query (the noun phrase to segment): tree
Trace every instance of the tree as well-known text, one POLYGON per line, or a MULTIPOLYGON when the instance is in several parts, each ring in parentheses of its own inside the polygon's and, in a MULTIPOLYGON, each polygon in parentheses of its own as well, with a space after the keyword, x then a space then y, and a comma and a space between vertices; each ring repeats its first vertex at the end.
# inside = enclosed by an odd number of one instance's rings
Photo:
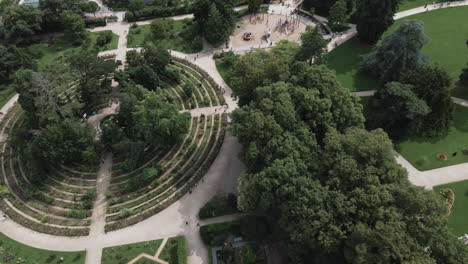
POLYGON ((261 7, 261 5, 263 1, 261 0, 248 0, 248 12, 251 13, 255 13, 259 11, 261 7))
POLYGON ((143 57, 146 64, 159 73, 165 73, 166 69, 166 67, 171 61, 171 57, 168 51, 164 49, 158 47, 152 46, 145 46, 141 53, 143 57))
POLYGON ((100 9, 98 4, 97 3, 93 1, 88 1, 90 2, 82 2, 81 5, 81 9, 86 13, 94 13, 100 9))
POLYGON ((131 69, 130 76, 135 82, 150 90, 156 90, 160 85, 160 80, 156 72, 148 65, 144 64, 131 69))
POLYGON ((66 57, 66 60, 74 70, 78 72, 81 77, 79 80, 80 87, 79 91, 80 95, 80 101, 88 106, 96 104, 111 92, 111 79, 110 75, 115 71, 117 64, 112 60, 107 60, 103 57, 99 57, 96 53, 89 52, 81 50, 66 57))
POLYGON ((313 28, 308 27, 308 29, 301 36, 301 47, 297 55, 298 60, 308 61, 310 65, 313 63, 320 63, 324 54, 326 53, 327 49, 327 41, 323 37, 317 26, 313 28))
POLYGON ((11 82, 12 76, 18 69, 22 66, 20 61, 18 58, 19 54, 18 56, 17 48, 12 46, 13 47, 8 47, 8 48, 2 45, 0 45, 0 84, 7 84, 11 82))
POLYGON ((82 14, 82 5, 80 0, 41 0, 39 3, 39 10, 41 10, 42 14, 43 21, 42 25, 42 29, 47 32, 60 31, 64 29, 64 25, 62 23, 62 15, 61 17, 62 12, 67 10, 80 15, 82 14))
POLYGON ((439 136, 446 135, 450 127, 450 123, 453 118, 452 114, 453 110, 453 102, 451 96, 451 87, 452 81, 450 75, 442 68, 436 65, 417 67, 416 69, 406 74, 402 77, 402 82, 413 85, 413 89, 419 98, 425 101, 432 111, 424 118, 422 129, 422 134, 428 136, 439 136))
POLYGON ((347 19, 347 8, 345 0, 339 0, 335 2, 335 4, 331 7, 330 12, 330 14, 328 18, 328 23, 330 27, 333 31, 340 31, 346 28, 345 24, 347 19))
POLYGON ((171 29, 171 24, 168 19, 162 18, 157 18, 151 22, 151 32, 154 38, 158 39, 162 39, 165 38, 170 31, 171 29))
POLYGON ((187 97, 187 98, 191 98, 193 93, 193 86, 189 83, 185 83, 182 88, 184 92, 187 97))
POLYGON ((314 8, 317 12, 318 13, 324 15, 328 14, 330 8, 332 7, 336 0, 305 0, 304 3, 305 9, 309 10, 310 8, 314 8))
POLYGON ((3 31, 6 39, 13 42, 30 37, 41 30, 41 25, 42 19, 41 14, 39 10, 33 7, 25 5, 14 5, 6 8, 2 15, 3 27, 3 31))
POLYGON ((79 15, 71 11, 67 10, 65 10, 61 15, 61 19, 63 24, 65 35, 66 38, 76 43, 81 43, 86 37, 86 33, 85 24, 83 18, 79 15))
POLYGON ((382 45, 377 48, 377 50, 364 56, 360 68, 362 71, 366 71, 379 78, 383 83, 391 81, 397 81, 400 79, 401 75, 418 67, 427 64, 428 60, 426 56, 422 54, 421 50, 424 44, 428 43, 428 39, 424 33, 424 26, 422 22, 417 20, 409 20, 403 22, 397 30, 382 40, 382 45))
POLYGON ((149 92, 143 100, 138 102, 133 113, 133 117, 135 121, 135 126, 145 142, 154 146, 166 146, 178 143, 182 140, 184 135, 188 132, 190 117, 189 113, 179 113, 176 105, 169 102, 166 96, 161 92, 149 92))
POLYGON ((72 162, 79 162, 83 160, 85 154, 90 151, 94 151, 94 131, 92 127, 88 126, 82 127, 79 122, 73 121, 69 119, 65 119, 63 122, 46 126, 41 132, 41 134, 34 139, 32 149, 34 156, 47 164, 66 164, 72 162))
POLYGON ((197 0, 194 5, 193 9, 194 17, 194 21, 199 24, 201 32, 208 42, 214 45, 219 45, 228 41, 235 27, 235 14, 234 14, 232 2, 219 0, 197 0))
POLYGON ((398 7, 399 0, 383 0, 379 1, 373 0, 361 0, 357 2, 357 8, 355 16, 357 25, 358 37, 362 40, 370 44, 373 44, 377 42, 385 31, 392 25, 394 21, 393 17, 398 7))
POLYGON ((96 40, 96 44, 101 47, 111 42, 113 37, 113 35, 112 31, 108 30, 100 32, 96 40))
POLYGON ((145 2, 142 0, 131 0, 128 6, 128 10, 131 12, 133 12, 141 10, 145 7, 145 2))
POLYGON ((375 114, 374 123, 373 127, 381 127, 388 133, 393 136, 401 136, 409 134, 420 134, 424 118, 431 112, 431 110, 424 100, 418 98, 418 97, 413 91, 414 86, 399 83, 397 82, 391 82, 386 84, 384 88, 379 89, 373 98, 374 106, 372 110, 375 114))

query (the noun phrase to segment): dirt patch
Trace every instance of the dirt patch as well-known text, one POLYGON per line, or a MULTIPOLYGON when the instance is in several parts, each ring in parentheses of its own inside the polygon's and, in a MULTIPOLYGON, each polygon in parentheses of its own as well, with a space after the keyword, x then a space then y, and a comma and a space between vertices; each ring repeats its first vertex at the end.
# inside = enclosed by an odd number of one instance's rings
POLYGON ((244 16, 242 19, 242 24, 239 24, 234 33, 231 39, 231 47, 236 48, 246 46, 254 46, 266 43, 272 41, 275 43, 281 40, 288 40, 295 41, 299 40, 300 36, 306 29, 306 25, 299 21, 296 16, 290 16, 271 14, 265 14, 261 14, 244 16), (244 33, 251 33, 251 40, 244 40, 244 33), (266 36, 269 32, 269 37, 267 41, 266 36))

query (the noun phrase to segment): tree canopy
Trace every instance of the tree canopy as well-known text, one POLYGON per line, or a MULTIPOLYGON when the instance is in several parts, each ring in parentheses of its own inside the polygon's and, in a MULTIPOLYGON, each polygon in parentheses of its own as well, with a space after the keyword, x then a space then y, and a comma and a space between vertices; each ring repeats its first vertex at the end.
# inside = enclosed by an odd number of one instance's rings
POLYGON ((358 0, 357 3, 357 9, 355 15, 356 23, 357 25, 358 37, 362 40, 370 44, 373 44, 377 42, 385 31, 392 25, 394 21, 393 17, 398 8, 399 0, 358 0))
POLYGON ((403 22, 397 30, 382 40, 382 44, 373 52, 364 56, 363 61, 360 66, 361 70, 368 72, 379 78, 384 83, 390 81, 398 81, 401 75, 418 67, 428 63, 428 59, 421 51, 422 47, 428 42, 428 38, 424 33, 424 26, 423 22, 416 20, 409 20, 403 22))
POLYGON ((234 29, 235 23, 235 18, 232 1, 214 0, 197 0, 194 5, 193 9, 194 19, 200 26, 201 31, 206 40, 212 44, 217 45, 223 44, 228 40, 234 29))
POLYGON ((41 30, 41 25, 42 19, 41 12, 36 8, 30 6, 24 5, 13 5, 6 8, 2 14, 3 32, 4 36, 7 40, 15 42, 23 38, 27 38, 33 35, 41 30))

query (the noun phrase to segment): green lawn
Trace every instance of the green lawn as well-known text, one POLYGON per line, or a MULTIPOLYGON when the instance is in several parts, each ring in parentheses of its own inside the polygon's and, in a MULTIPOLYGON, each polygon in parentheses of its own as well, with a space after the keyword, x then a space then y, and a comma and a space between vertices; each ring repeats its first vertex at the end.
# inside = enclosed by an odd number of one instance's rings
POLYGON ((159 258, 168 262, 171 264, 186 264, 187 262, 187 252, 186 241, 184 237, 182 236, 178 236, 180 237, 175 237, 171 238, 167 241, 165 246, 160 255, 159 258))
POLYGON ((462 150, 468 150, 468 108, 459 105, 455 105, 453 123, 447 136, 441 137, 425 138, 427 137, 410 137, 396 144, 396 150, 410 162, 414 166, 419 170, 427 170, 451 165, 468 162, 468 155, 463 155, 462 150), (437 158, 437 153, 445 153, 448 157, 447 161, 442 161, 437 158), (457 152, 456 156, 452 158, 452 153, 457 152))
MULTIPOLYGON (((101 264, 114 264, 127 263, 136 257, 141 253, 146 253, 150 255, 154 255, 157 251, 162 241, 163 240, 152 240, 154 241, 149 241, 125 245, 106 248, 103 249, 101 264)), ((138 263, 142 262, 143 261, 139 261, 138 263)))
POLYGON ((170 22, 171 30, 164 39, 158 39, 154 38, 151 32, 151 25, 143 25, 136 28, 130 28, 127 47, 141 47, 146 43, 150 43, 161 48, 174 50, 186 53, 196 53, 202 50, 203 46, 201 37, 192 32, 192 19, 174 20, 168 19, 170 22))
MULTIPOLYGON (((60 38, 55 39, 53 43, 50 47, 46 44, 36 44, 31 46, 30 49, 36 50, 34 53, 40 54, 39 63, 39 68, 41 68, 48 64, 52 63, 53 61, 67 53, 76 51, 82 47, 78 46, 74 46, 67 40, 63 37, 58 37, 60 38)), ((89 32, 90 44, 87 50, 97 49, 99 51, 103 51, 117 49, 119 36, 114 33, 111 42, 102 47, 98 47, 96 44, 96 40, 99 32, 89 32)))
POLYGON ((66 264, 85 264, 85 251, 75 252, 62 252, 43 250, 27 246, 9 238, 0 232, 0 263, 16 263, 39 264, 44 264, 48 263, 53 264, 57 263, 66 264), (59 260, 63 257, 64 261, 62 262, 59 260), (12 259, 9 261, 5 260, 7 259, 12 259), (20 259, 24 260, 22 263, 20 259))
POLYGON ((341 45, 326 55, 326 59, 328 66, 336 71, 337 78, 341 82, 342 86, 353 91, 363 91, 376 89, 378 82, 368 75, 358 72, 358 65, 361 61, 360 56, 371 52, 373 47, 362 42, 357 38, 352 38, 352 39, 341 45))
MULTIPOLYGON (((399 20, 392 26, 386 34, 396 30, 400 23, 409 19, 417 19, 425 22, 425 33, 430 38, 430 42, 421 50, 430 57, 432 63, 437 63, 449 72, 454 79, 456 81, 467 61, 468 53, 468 49, 465 44, 467 37, 468 27, 468 23, 464 23, 468 12, 468 6, 451 8, 433 11, 412 16, 399 20)), ((344 87, 354 91, 359 91, 375 89, 377 83, 370 78, 361 74, 357 73, 357 68, 360 61, 359 55, 367 53, 371 51, 372 47, 364 44, 356 38, 354 38, 331 52, 327 55, 330 68, 335 69, 338 78, 344 87)), ((468 98, 468 89, 455 88, 454 92, 454 96, 464 98, 468 98)))
POLYGON ((441 189, 448 188, 453 190, 455 195, 455 200, 453 205, 451 209, 451 213, 448 220, 448 225, 449 229, 454 235, 459 236, 463 235, 468 233, 468 226, 467 222, 468 216, 468 180, 459 182, 441 185, 433 187, 434 191, 439 192, 441 189))
MULTIPOLYGON (((422 6, 426 5, 427 4, 433 4, 431 3, 435 1, 423 0, 402 0, 399 6, 398 11, 398 12, 407 10, 422 6)), ((438 0, 434 2, 439 2, 438 0)))

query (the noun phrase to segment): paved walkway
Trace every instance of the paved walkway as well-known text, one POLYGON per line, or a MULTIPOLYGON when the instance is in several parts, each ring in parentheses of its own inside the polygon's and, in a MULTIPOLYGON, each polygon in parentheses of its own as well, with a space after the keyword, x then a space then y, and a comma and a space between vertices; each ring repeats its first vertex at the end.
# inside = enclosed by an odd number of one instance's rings
MULTIPOLYGON (((101 219, 105 205, 102 196, 107 188, 109 179, 105 164, 111 163, 111 156, 107 156, 98 176, 98 195, 92 217, 96 219, 95 223, 91 227, 91 235, 84 237, 59 237, 36 232, 26 228, 10 220, 4 221, 0 227, 1 232, 21 243, 43 249, 65 251, 88 250, 86 264, 99 264, 101 257, 101 248, 183 235, 187 238, 188 246, 188 264, 195 264, 208 263, 208 253, 200 238, 197 225, 199 221, 197 216, 199 209, 211 198, 219 192, 237 192, 237 178, 245 169, 238 157, 241 147, 236 138, 227 133, 222 147, 217 157, 201 182, 193 190, 192 194, 187 194, 161 212, 135 225, 109 233, 104 233, 101 219)), ((462 164, 424 172, 419 172, 399 155, 396 160, 409 170, 410 179, 414 184, 430 188, 435 185, 451 181, 468 179, 468 164, 462 164)), ((172 55, 188 59, 206 71, 226 91, 224 95, 228 106, 228 111, 234 110, 237 106, 236 100, 232 96, 232 91, 218 73, 212 55, 217 49, 210 49, 201 51, 197 60, 193 61, 194 56, 172 51, 172 55)), ((119 17, 119 22, 110 23, 105 27, 96 28, 92 31, 111 30, 120 36, 117 50, 107 51, 100 54, 115 54, 117 59, 125 63, 127 34, 129 29, 129 24, 122 21, 123 12, 112 12, 119 17)), ((356 34, 353 27, 347 32, 337 36, 330 42, 329 50, 334 48, 336 41, 338 45, 356 34)), ((396 19, 426 11, 420 8, 395 14, 396 19)), ((1 109, 5 113, 18 100, 16 95, 1 109)), ((193 114, 211 113, 215 108, 193 110, 193 114)), ((230 216, 209 220, 215 222, 228 220, 239 216, 230 216)), ((270 9, 280 13, 289 11, 285 8, 275 6, 270 9)), ((452 2, 452 6, 468 5, 468 0, 452 2)), ((245 52, 248 47, 242 47, 234 52, 245 52)), ((361 92, 362 96, 371 96, 370 92, 361 92)), ((182 19, 188 16, 177 16, 176 19, 182 19)), ((148 22, 139 22, 140 25, 148 22)), ((101 5, 100 0, 96 0, 101 5)), ((205 220, 200 223, 205 224, 205 220)))

